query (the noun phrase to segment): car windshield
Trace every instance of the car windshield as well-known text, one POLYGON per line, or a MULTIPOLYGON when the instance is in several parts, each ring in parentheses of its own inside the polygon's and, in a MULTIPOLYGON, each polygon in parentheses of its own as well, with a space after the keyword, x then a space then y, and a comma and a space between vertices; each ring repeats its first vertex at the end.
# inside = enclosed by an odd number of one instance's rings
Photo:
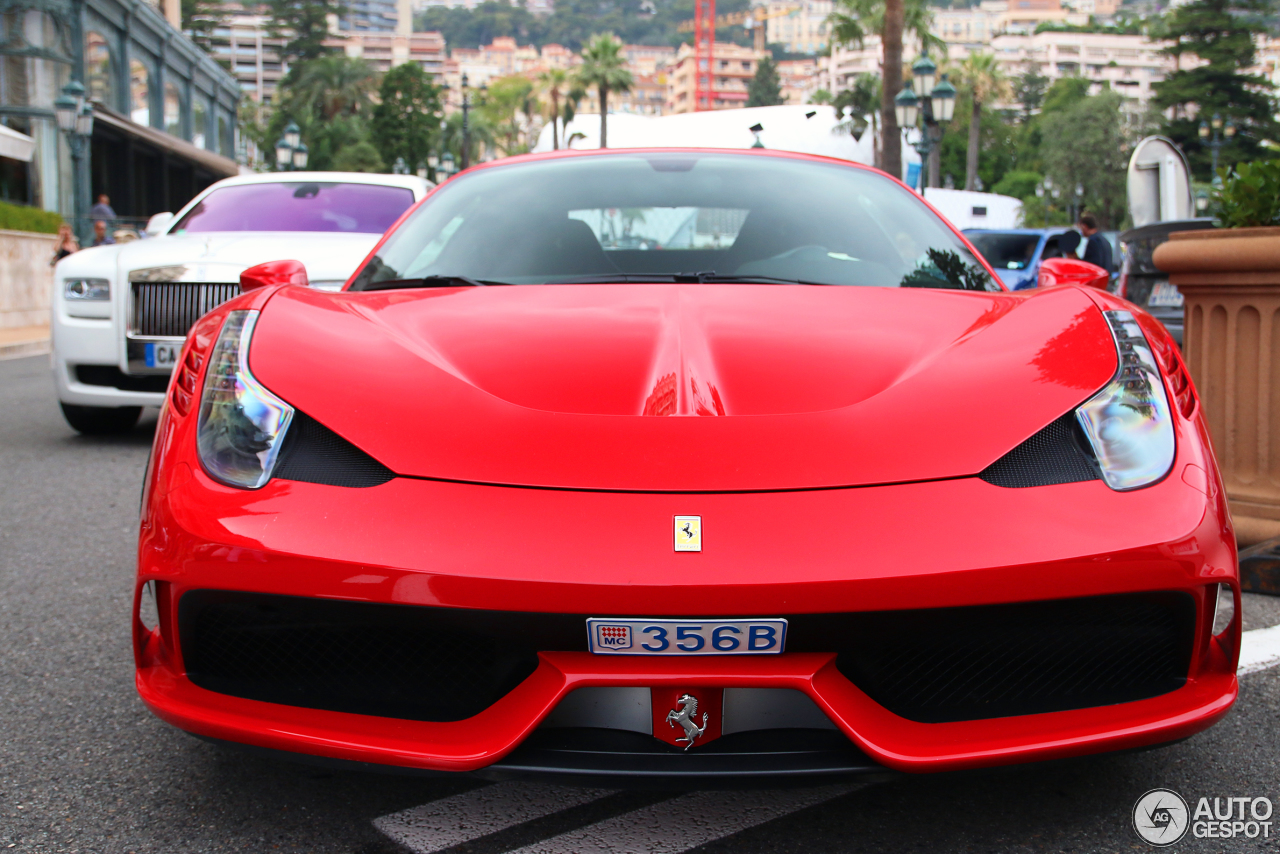
POLYGON ((1040 234, 1034 234, 1007 232, 981 232, 966 234, 970 241, 994 269, 1024 270, 1034 258, 1036 248, 1040 240, 1040 234))
POLYGON ((222 187, 210 193, 182 217, 171 230, 170 234, 252 231, 383 233, 414 203, 413 192, 407 188, 357 183, 305 182, 271 182, 222 187))
POLYGON ((486 168, 446 183, 399 227, 357 274, 352 291, 458 279, 518 284, 736 279, 842 285, 993 290, 1001 289, 951 229, 910 192, 876 171, 817 161, 731 153, 631 152, 528 162, 486 168))

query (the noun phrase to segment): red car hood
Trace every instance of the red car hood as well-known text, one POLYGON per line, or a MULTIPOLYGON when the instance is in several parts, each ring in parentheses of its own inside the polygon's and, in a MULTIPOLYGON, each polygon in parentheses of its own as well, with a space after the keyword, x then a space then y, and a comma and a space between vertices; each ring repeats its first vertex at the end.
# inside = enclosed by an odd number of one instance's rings
POLYGON ((647 284, 502 287, 330 294, 288 287, 269 300, 255 331, 250 368, 267 387, 403 475, 499 484, 611 490, 732 491, 864 485, 973 475, 1104 385, 1117 367, 1114 348, 1101 314, 1087 296, 1072 287, 1017 294, 881 288, 647 284))

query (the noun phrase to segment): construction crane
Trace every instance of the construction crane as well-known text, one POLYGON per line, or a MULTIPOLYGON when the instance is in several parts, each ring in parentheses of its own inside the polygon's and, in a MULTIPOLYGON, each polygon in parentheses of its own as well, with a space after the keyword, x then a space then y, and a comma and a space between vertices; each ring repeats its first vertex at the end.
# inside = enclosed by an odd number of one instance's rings
MULTIPOLYGON (((753 33, 755 50, 762 53, 765 49, 766 23, 769 19, 792 15, 801 9, 801 5, 790 5, 770 10, 763 7, 757 7, 751 10, 725 14, 714 17, 714 29, 741 26, 753 33)), ((697 32, 699 17, 683 22, 677 26, 677 32, 697 32)), ((695 5, 695 12, 700 11, 702 4, 695 5)), ((698 40, 695 36, 695 49, 698 40)))

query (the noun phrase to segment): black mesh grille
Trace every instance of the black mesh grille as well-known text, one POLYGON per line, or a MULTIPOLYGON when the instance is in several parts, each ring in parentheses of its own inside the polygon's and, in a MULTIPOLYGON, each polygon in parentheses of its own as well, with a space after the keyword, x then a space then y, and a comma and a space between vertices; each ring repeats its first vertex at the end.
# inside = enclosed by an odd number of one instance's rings
POLYGON ((286 436, 273 476, 283 479, 346 487, 368 487, 383 484, 396 477, 392 471, 339 435, 304 413, 296 411, 286 436))
POLYGON ((539 660, 529 638, 510 631, 485 630, 485 612, 362 603, 217 591, 190 591, 182 597, 179 612, 181 647, 189 679, 202 688, 239 697, 302 707, 423 721, 456 721, 474 716, 507 694, 534 671, 539 660))
POLYGON ((154 392, 163 392, 167 390, 170 379, 169 375, 125 375, 117 366, 95 365, 76 365, 75 372, 77 381, 89 385, 111 387, 127 391, 154 392))
POLYGON ((923 723, 994 718, 1099 706, 1143 699, 1176 690, 1185 683, 1194 637, 1195 605, 1187 593, 1123 595, 1011 605, 861 614, 845 632, 837 664, 840 671, 879 704, 903 717, 923 723))
POLYGON ((1100 474, 1092 455, 1084 450, 1084 437, 1081 433, 1073 411, 1056 420, 1006 454, 979 474, 980 478, 994 485, 1013 488, 1020 488, 1070 483, 1100 479, 1100 474))

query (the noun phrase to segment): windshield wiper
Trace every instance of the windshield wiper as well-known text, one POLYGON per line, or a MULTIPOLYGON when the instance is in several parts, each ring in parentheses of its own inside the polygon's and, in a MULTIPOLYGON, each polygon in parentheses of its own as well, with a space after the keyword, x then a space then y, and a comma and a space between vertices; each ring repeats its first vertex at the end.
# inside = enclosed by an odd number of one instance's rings
POLYGON ((511 283, 493 280, 481 280, 459 275, 432 275, 418 278, 406 278, 390 279, 366 283, 360 290, 365 291, 372 291, 398 289, 427 288, 505 286, 511 283))

